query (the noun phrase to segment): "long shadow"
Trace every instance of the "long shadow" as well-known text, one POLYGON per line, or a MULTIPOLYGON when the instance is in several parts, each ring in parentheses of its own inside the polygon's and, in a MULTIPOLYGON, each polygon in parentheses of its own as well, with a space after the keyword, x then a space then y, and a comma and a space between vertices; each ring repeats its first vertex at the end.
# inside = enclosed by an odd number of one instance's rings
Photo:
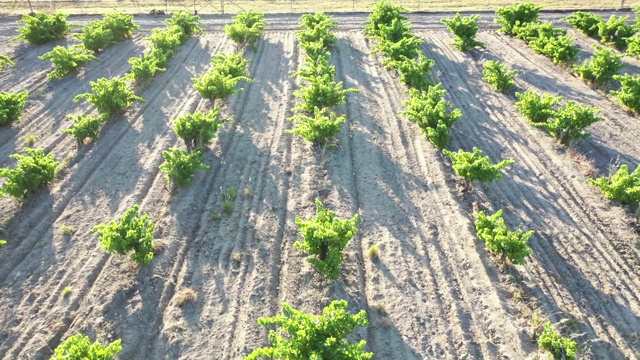
MULTIPOLYGON (((411 269, 420 273, 424 271, 428 274, 432 272, 429 257, 437 257, 443 264, 443 272, 446 282, 455 283, 455 271, 447 258, 447 251, 437 242, 437 231, 430 235, 426 233, 424 228, 415 224, 428 224, 432 221, 424 217, 412 198, 412 194, 439 191, 438 185, 405 170, 399 163, 397 156, 379 144, 394 141, 379 122, 382 115, 367 107, 368 101, 361 92, 347 96, 347 112, 350 134, 343 133, 339 139, 341 145, 351 142, 350 150, 339 150, 339 154, 329 154, 331 159, 336 157, 335 161, 329 161, 327 168, 329 177, 340 193, 346 196, 353 196, 353 189, 357 193, 359 204, 370 227, 361 230, 378 232, 383 227, 395 241, 399 241, 402 256, 409 258, 414 262, 424 266, 424 269, 411 269), (422 255, 424 244, 436 244, 436 251, 422 255), (352 156, 353 169, 341 163, 352 156), (367 154, 365 160, 358 154, 367 154), (421 244, 415 242, 417 236, 421 244)), ((341 78, 345 83, 345 88, 356 86, 368 93, 380 93, 379 87, 375 86, 376 79, 360 66, 356 65, 341 78)), ((358 64, 370 63, 370 55, 361 51, 343 39, 338 39, 338 46, 341 50, 347 47, 348 55, 343 62, 358 64)), ((399 126, 401 147, 412 151, 408 138, 411 134, 405 134, 404 126, 399 126)), ((390 283, 397 284, 397 278, 382 263, 378 268, 390 283)), ((398 347, 404 349, 406 354, 416 354, 411 344, 403 343, 398 347)), ((473 340, 465 337, 469 349, 478 348, 473 340)), ((376 338, 380 329, 373 329, 370 336, 376 338)), ((466 328, 470 324, 462 324, 463 331, 471 330, 466 328)), ((398 122, 407 120, 398 118, 398 122)), ((454 299, 458 295, 450 294, 454 299)), ((387 96, 381 93, 381 98, 387 96)))
MULTIPOLYGON (((273 120, 261 115, 268 113, 269 104, 265 101, 264 94, 268 94, 273 84, 258 77, 261 71, 249 71, 254 77, 254 83, 244 85, 245 90, 229 99, 228 106, 233 115, 233 123, 225 125, 219 132, 214 147, 221 146, 220 150, 206 151, 208 170, 198 172, 190 185, 173 193, 168 206, 171 217, 172 236, 186 243, 186 253, 176 253, 178 245, 159 255, 158 264, 167 263, 157 268, 151 267, 150 273, 164 272, 177 261, 186 264, 188 270, 184 277, 183 286, 188 286, 201 293, 213 279, 216 295, 220 296, 224 313, 231 307, 229 301, 241 300, 225 296, 225 288, 235 285, 222 282, 228 277, 238 274, 243 278, 247 274, 239 270, 255 262, 269 264, 270 251, 260 251, 259 259, 253 257, 255 248, 263 246, 248 214, 270 212, 279 205, 279 197, 261 196, 263 190, 257 189, 259 193, 246 197, 242 193, 244 187, 250 187, 262 174, 251 175, 257 164, 271 156, 256 144, 250 134, 269 130, 273 125, 273 120), (234 185, 240 190, 230 213, 222 212, 227 187, 234 185), (228 260, 237 252, 245 254, 240 261, 228 260), (260 209, 253 208, 257 203, 260 209), (261 113, 257 117, 255 111, 261 113)), ((198 333, 202 327, 213 327, 213 320, 202 321, 202 313, 215 299, 206 298, 186 305, 180 310, 186 326, 198 333)), ((137 278, 142 294, 142 314, 163 314, 168 300, 149 290, 148 274, 140 273, 137 278)), ((266 67, 261 58, 263 51, 270 54, 282 52, 282 43, 266 41, 261 45, 262 49, 248 57, 253 57, 251 67, 266 67)), ((279 192, 271 188, 280 182, 278 169, 266 165, 262 185, 269 187, 268 193, 279 192)), ((163 335, 157 333, 158 337, 145 338, 143 342, 164 343, 163 348, 169 348, 169 353, 179 356, 181 347, 180 342, 173 343, 163 335)), ((136 325, 130 319, 114 318, 119 330, 127 332, 129 327, 136 325)), ((178 285, 159 280, 158 286, 170 287, 167 293, 174 297, 178 285)), ((127 354, 141 356, 146 350, 140 348, 145 345, 138 344, 127 350, 127 354)), ((114 309, 125 306, 133 292, 113 304, 114 309)), ((151 326, 150 332, 160 331, 151 326)), ((200 73, 204 71, 204 66, 199 66, 200 73)))
MULTIPOLYGON (((584 103, 586 97, 590 100, 601 100, 601 98, 594 94, 587 94, 577 91, 557 80, 547 76, 542 72, 537 72, 527 71, 514 63, 513 68, 521 70, 517 77, 544 90, 548 93, 557 94, 559 89, 564 99, 584 103)), ((618 158, 631 163, 638 163, 638 159, 628 154, 623 153, 607 145, 606 141, 594 133, 588 139, 579 141, 575 144, 583 153, 597 155, 591 157, 600 172, 606 173, 608 169, 608 165, 612 159, 618 158)), ((501 108, 491 104, 484 104, 480 103, 475 104, 459 103, 460 108, 464 110, 470 108, 481 113, 485 112, 480 105, 488 107, 492 113, 503 113, 501 108)), ((437 65, 440 61, 446 62, 451 60, 439 53, 432 44, 427 43, 424 45, 428 50, 428 56, 434 59, 437 65)), ((492 54, 490 50, 482 51, 482 57, 491 60, 503 61, 504 60, 492 54)), ((467 74, 474 69, 460 62, 458 72, 467 74)), ((514 95, 514 91, 525 91, 529 89, 514 89, 508 95, 511 101, 515 103, 517 99, 514 95)), ((519 134, 510 132, 510 136, 514 136, 518 139, 518 143, 522 143, 525 139, 519 134)), ((465 88, 461 89, 457 87, 456 91, 461 92, 470 92, 465 88)), ((482 128, 487 131, 493 131, 484 127, 482 128)))
MULTIPOLYGON (((563 334, 576 340, 580 345, 578 354, 582 357, 597 359, 627 359, 616 346, 606 340, 598 339, 593 328, 583 319, 577 318, 573 315, 571 309, 566 309, 562 307, 545 291, 538 285, 530 285, 514 266, 505 271, 513 277, 514 281, 527 297, 535 298, 536 306, 541 306, 541 309, 563 334)), ((559 254, 551 242, 544 245, 538 242, 532 242, 531 246, 534 254, 545 252, 546 254, 553 253, 548 259, 543 259, 543 256, 535 256, 544 261, 550 262, 554 265, 543 268, 552 269, 560 264, 572 274, 571 279, 564 278, 561 280, 559 275, 551 270, 551 277, 556 277, 559 281, 593 294, 598 298, 597 304, 608 311, 615 309, 627 321, 633 319, 636 323, 640 322, 640 317, 632 312, 628 306, 616 302, 615 296, 605 293, 600 289, 595 288, 591 282, 583 276, 581 271, 565 260, 563 256, 559 254)), ((583 296, 577 296, 570 292, 575 304, 586 314, 594 314, 593 309, 586 306, 583 296)), ((632 328, 623 333, 633 337, 634 328, 632 328)), ((617 321, 610 324, 620 330, 618 324, 622 321, 617 321)), ((636 350, 640 348, 637 344, 636 350)))
MULTIPOLYGON (((51 231, 53 223, 65 210, 70 202, 75 201, 79 202, 81 208, 90 208, 97 204, 108 204, 109 210, 112 214, 118 210, 123 199, 136 191, 144 197, 146 193, 144 187, 151 187, 155 176, 145 176, 149 170, 145 171, 141 165, 148 161, 141 156, 137 150, 139 143, 145 144, 148 138, 156 138, 161 134, 169 131, 166 119, 159 117, 155 117, 147 122, 154 122, 156 126, 143 126, 140 131, 134 130, 128 122, 122 121, 109 128, 97 144, 86 155, 83 159, 75 164, 74 173, 67 177, 60 187, 61 196, 55 204, 55 208, 45 214, 36 214, 31 218, 40 221, 32 236, 38 236, 37 231, 51 231), (140 180, 144 181, 143 188, 138 187, 140 180)), ((173 92, 177 92, 181 95, 184 88, 180 83, 171 86, 162 87, 155 99, 155 103, 165 103, 173 92)), ((149 280, 153 267, 142 268, 138 276, 138 281, 141 285, 142 292, 148 290, 146 286, 149 282, 154 286, 155 278, 149 280)), ((41 264, 37 270, 45 273, 54 273, 51 269, 55 264, 34 260, 34 264, 41 264)), ((126 304, 116 316, 127 313, 126 304)), ((135 288, 131 288, 127 294, 135 294, 135 288)), ((150 169, 151 174, 156 174, 158 169, 150 169)), ((156 314, 154 309, 146 314, 156 314)))
MULTIPOLYGON (((528 206, 516 199, 511 200, 513 206, 517 206, 521 210, 526 206, 528 216, 534 216, 538 218, 537 223, 541 224, 545 223, 547 218, 551 217, 564 222, 571 228, 578 228, 579 224, 573 220, 567 211, 557 206, 557 198, 550 192, 546 195, 540 194, 538 189, 547 189, 546 180, 542 179, 524 164, 514 164, 507 172, 509 176, 496 183, 487 186, 486 201, 490 202, 495 210, 504 207, 504 200, 500 194, 503 190, 505 194, 527 194, 533 197, 527 198, 528 206)), ((451 147, 468 149, 473 144, 485 149, 492 159, 497 159, 504 148, 509 146, 505 139, 514 144, 518 144, 522 147, 528 147, 528 141, 520 134, 493 123, 492 116, 478 105, 467 106, 465 116, 459 120, 466 130, 463 136, 453 136, 451 147), (484 123, 491 126, 477 126, 484 123)), ((580 270, 571 265, 558 254, 557 258, 541 257, 540 261, 548 265, 552 263, 566 274, 570 274, 571 281, 579 282, 580 286, 567 286, 567 290, 585 313, 593 313, 593 307, 599 306, 600 302, 584 301, 584 289, 602 296, 584 276, 580 270)), ((472 88, 471 82, 480 83, 479 75, 469 76, 472 69, 464 68, 465 64, 457 64, 456 74, 467 74, 462 84, 452 81, 445 81, 445 85, 448 89, 455 103, 459 106, 457 98, 464 99, 468 91, 460 88, 472 88)), ((638 317, 630 313, 629 309, 619 304, 614 304, 621 314, 630 314, 633 322, 638 317)), ((439 55, 437 51, 432 51, 430 57, 435 58, 436 62, 451 62, 451 60, 439 55)), ((622 333, 630 331, 615 321, 606 322, 622 333)), ((506 216, 508 223, 521 223, 514 214, 506 216)), ((488 105, 491 113, 501 114, 505 112, 494 106, 488 105)), ((536 241, 531 241, 535 253, 541 252, 536 241)), ((446 78, 462 79, 461 75, 446 78)), ((532 155, 536 152, 532 149, 532 155)))
MULTIPOLYGON (((53 232, 49 225, 36 222, 41 217, 46 216, 53 208, 55 200, 47 187, 26 195, 24 200, 21 204, 7 198, 0 200, 3 211, 0 216, 5 221, 0 229, 0 238, 6 240, 7 244, 0 249, 1 262, 0 269, 2 276, 0 283, 0 303, 10 307, 14 305, 17 298, 29 304, 29 300, 25 300, 26 292, 36 287, 41 280, 37 275, 41 269, 54 266, 57 261, 53 247, 53 232), (21 261, 23 265, 18 272, 15 268, 21 261), (5 208, 8 212, 4 212, 5 208)), ((6 351, 5 346, 9 347, 18 339, 20 332, 13 332, 8 328, 20 322, 17 312, 5 310, 2 314, 2 329, 0 329, 0 352, 6 351)))

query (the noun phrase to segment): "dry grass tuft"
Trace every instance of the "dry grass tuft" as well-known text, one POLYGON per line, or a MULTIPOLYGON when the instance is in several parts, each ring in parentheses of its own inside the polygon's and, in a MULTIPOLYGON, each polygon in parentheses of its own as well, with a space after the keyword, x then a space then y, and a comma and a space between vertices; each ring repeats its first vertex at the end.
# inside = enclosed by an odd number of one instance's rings
POLYGON ((197 294, 193 289, 189 288, 184 288, 178 295, 176 299, 176 302, 179 307, 182 307, 188 303, 192 303, 197 301, 197 294))
POLYGON ((573 147, 569 147, 567 153, 572 160, 577 163, 583 175, 589 178, 594 178, 598 176, 598 171, 593 160, 583 153, 580 152, 573 147))

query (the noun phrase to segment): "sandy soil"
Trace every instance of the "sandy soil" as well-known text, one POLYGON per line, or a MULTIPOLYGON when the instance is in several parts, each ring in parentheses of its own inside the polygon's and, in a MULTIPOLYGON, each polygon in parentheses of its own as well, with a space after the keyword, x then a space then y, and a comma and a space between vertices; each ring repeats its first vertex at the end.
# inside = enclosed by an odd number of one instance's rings
MULTIPOLYGON (((90 90, 89 81, 124 74, 130 67, 126 60, 143 52, 151 28, 163 26, 161 18, 141 17, 135 20, 143 25, 134 38, 107 49, 74 76, 52 81, 45 79, 51 65, 36 58, 57 45, 77 42, 73 39, 41 46, 6 41, 15 35, 15 19, 0 19, 0 51, 14 57, 18 65, 0 73, 0 90, 31 92, 22 121, 0 130, 0 167, 14 165, 8 156, 24 148, 26 135, 35 134, 37 146, 52 152, 67 165, 54 184, 29 196, 23 204, 7 198, 0 200, 0 237, 9 241, 0 251, 0 351, 3 359, 46 359, 60 342, 79 331, 104 341, 122 338, 121 359, 239 359, 257 347, 267 345, 267 332, 255 320, 280 312, 282 301, 316 314, 333 299, 348 299, 352 311, 366 309, 371 325, 353 335, 366 340, 376 359, 534 359, 542 356, 533 337, 536 319, 550 319, 581 343, 580 354, 587 359, 633 359, 640 356, 640 244, 630 213, 607 200, 585 180, 588 173, 606 173, 613 158, 635 167, 640 161, 640 121, 614 100, 528 48, 524 42, 495 33, 491 18, 483 19, 478 37, 487 47, 465 55, 449 45, 453 38, 440 22, 441 15, 412 15, 415 31, 426 42, 421 49, 437 63, 432 74, 449 92, 449 98, 465 115, 453 126, 451 149, 479 147, 494 159, 511 158, 517 162, 506 171, 504 178, 463 196, 448 162, 400 112, 406 95, 395 74, 383 69, 380 56, 369 54, 375 45, 361 34, 362 13, 336 16, 338 43, 332 51, 340 80, 362 92, 347 95, 347 103, 338 109, 348 117, 334 149, 315 148, 287 132, 299 81, 288 76, 303 64, 294 34, 297 20, 293 15, 269 16, 270 25, 256 51, 247 50, 253 82, 223 105, 224 113, 235 120, 225 125, 206 154, 211 169, 197 173, 192 185, 170 194, 165 177, 159 170, 162 149, 183 145, 173 133, 170 122, 178 116, 211 107, 193 90, 191 78, 207 71, 212 55, 235 47, 220 30, 229 17, 206 16, 205 33, 189 41, 140 95, 147 100, 107 123, 97 141, 78 150, 74 139, 59 131, 71 126, 65 115, 92 111, 85 103, 73 103, 73 96, 90 90), (520 70, 516 91, 535 88, 600 108, 606 120, 591 127, 592 136, 571 152, 557 146, 551 137, 530 125, 515 109, 513 92, 502 96, 481 80, 482 62, 497 58, 520 70), (316 196, 341 217, 361 214, 360 231, 347 249, 341 278, 333 284, 323 279, 292 244, 299 238, 295 217, 313 215, 316 196), (149 265, 138 269, 128 257, 106 255, 91 227, 116 217, 137 202, 157 223, 155 258, 149 265), (537 231, 530 243, 533 253, 524 266, 504 266, 474 235, 473 212, 503 208, 508 225, 537 231), (229 186, 240 189, 231 213, 219 213, 229 186), (373 243, 381 246, 380 260, 371 261, 366 252, 373 243), (198 299, 185 300, 192 289, 198 299), (60 230, 71 225, 73 235, 60 230), (63 297, 65 286, 73 290, 63 297)), ((592 53, 594 41, 575 32, 584 59, 592 53)), ((640 61, 627 58, 624 72, 638 73, 640 61)), ((566 14, 548 14, 555 21, 566 14)))

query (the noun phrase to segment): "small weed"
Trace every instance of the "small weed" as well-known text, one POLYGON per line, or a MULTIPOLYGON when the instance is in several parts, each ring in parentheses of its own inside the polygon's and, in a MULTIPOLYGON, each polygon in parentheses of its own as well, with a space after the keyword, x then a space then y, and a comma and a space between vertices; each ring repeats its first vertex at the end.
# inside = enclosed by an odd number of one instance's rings
POLYGON ((179 307, 182 307, 188 303, 194 302, 197 301, 197 294, 193 289, 189 288, 185 288, 177 297, 176 302, 179 307))
POLYGON ((230 200, 235 200, 235 199, 237 196, 238 190, 236 186, 229 186, 227 190, 227 199, 230 200))
POLYGON ((543 325, 544 325, 547 320, 542 314, 540 310, 538 309, 534 309, 531 313, 531 324, 533 329, 533 333, 537 335, 541 333, 543 325))
POLYGON ((231 200, 225 200, 222 207, 222 212, 226 213, 230 213, 232 211, 233 207, 233 201, 231 200))
POLYGON ((64 236, 70 236, 74 235, 77 230, 77 229, 71 226, 64 224, 62 225, 61 225, 59 229, 60 233, 64 236))
POLYGON ((0 247, 4 246, 8 243, 7 242, 6 240, 0 240, 0 247))
POLYGON ((43 87, 45 86, 41 87, 36 91, 39 93, 43 93, 45 91, 45 87, 43 87))
POLYGON ((62 292, 62 297, 66 297, 67 296, 71 293, 72 289, 72 287, 70 286, 68 286, 64 288, 62 292))
POLYGON ((30 133, 26 136, 25 141, 25 143, 30 147, 34 145, 36 140, 35 135, 31 133, 30 133))
POLYGON ((380 253, 380 249, 378 245, 377 244, 373 244, 368 250, 368 257, 373 261, 375 261, 379 259, 380 253))
POLYGON ((252 193, 251 190, 247 187, 245 187, 243 190, 243 196, 244 198, 248 198, 254 195, 252 193))
POLYGON ((239 263, 241 262, 244 256, 244 253, 240 252, 236 252, 235 254, 234 252, 232 259, 233 257, 234 262, 239 263))
POLYGON ((210 219, 213 221, 219 221, 221 218, 221 214, 219 212, 215 211, 211 211, 210 214, 210 219))

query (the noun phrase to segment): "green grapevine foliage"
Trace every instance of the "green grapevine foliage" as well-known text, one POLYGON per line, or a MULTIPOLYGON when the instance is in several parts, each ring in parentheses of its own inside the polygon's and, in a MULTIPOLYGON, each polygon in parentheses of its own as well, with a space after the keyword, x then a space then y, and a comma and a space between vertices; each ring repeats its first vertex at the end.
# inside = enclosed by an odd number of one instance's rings
POLYGON ((143 265, 149 262, 153 257, 152 247, 154 242, 153 237, 155 226, 149 219, 149 214, 139 216, 139 205, 135 204, 132 208, 128 209, 122 217, 115 221, 113 220, 106 224, 99 224, 91 229, 98 234, 103 248, 109 253, 115 252, 121 255, 124 255, 131 250, 135 251, 129 256, 139 264, 143 265))
POLYGON ((557 38, 566 35, 567 31, 559 28, 555 28, 551 22, 546 21, 542 22, 532 22, 514 26, 514 32, 518 38, 522 39, 529 43, 539 38, 557 38))
POLYGON ((321 110, 317 108, 313 112, 312 116, 304 115, 297 115, 290 118, 289 121, 298 121, 295 128, 291 130, 287 130, 288 133, 296 133, 300 135, 306 140, 312 143, 320 144, 325 143, 336 135, 341 131, 342 125, 346 119, 346 115, 338 116, 329 110, 321 110))
POLYGON ((598 34, 600 37, 602 43, 614 45, 619 50, 624 51, 627 46, 627 40, 635 34, 636 30, 634 26, 625 24, 625 22, 630 18, 627 16, 618 18, 613 14, 609 19, 598 24, 598 34))
POLYGON ((81 34, 75 34, 74 36, 80 40, 81 40, 85 48, 94 52, 99 52, 111 44, 116 43, 114 33, 109 29, 105 28, 103 22, 100 20, 96 20, 83 27, 81 34))
POLYGON ((406 58, 400 61, 389 61, 388 66, 397 70, 399 75, 400 81, 402 82, 410 88, 414 88, 422 90, 426 90, 428 87, 434 85, 427 80, 431 67, 435 66, 435 61, 427 58, 420 52, 418 52, 417 58, 407 59, 406 58))
POLYGON ((179 33, 181 34, 181 43, 183 43, 190 37, 202 31, 199 26, 201 22, 198 15, 192 15, 186 11, 178 11, 172 14, 172 18, 165 20, 165 24, 169 25, 169 29, 175 28, 179 29, 179 33))
POLYGON ((603 177, 595 179, 588 179, 588 182, 600 188, 605 196, 610 199, 615 200, 628 205, 636 205, 640 204, 640 166, 638 166, 634 172, 630 173, 627 165, 622 165, 615 174, 608 177, 603 177))
POLYGON ((43 149, 38 149, 24 148, 25 155, 16 154, 10 155, 10 158, 17 159, 18 163, 15 169, 4 168, 0 169, 0 176, 7 179, 0 190, 0 197, 9 195, 21 200, 28 191, 33 191, 45 185, 54 178, 59 162, 54 161, 54 154, 45 155, 43 149))
POLYGON ((504 210, 500 210, 492 215, 486 215, 483 210, 475 214, 476 218, 475 227, 477 231, 477 236, 486 243, 490 252, 495 253, 501 253, 503 258, 507 258, 511 263, 519 265, 524 264, 524 259, 530 254, 531 250, 527 245, 528 240, 534 234, 533 230, 526 232, 520 229, 514 232, 509 231, 502 216, 504 210))
POLYGON ((443 19, 441 20, 454 35, 455 36, 453 45, 460 50, 466 52, 478 47, 484 47, 484 43, 474 40, 478 29, 477 21, 480 15, 474 15, 462 18, 458 12, 453 19, 443 19))
POLYGON ((512 88, 515 84, 515 77, 518 72, 516 69, 510 70, 506 65, 494 60, 490 60, 485 63, 483 71, 483 80, 491 84, 501 93, 505 92, 512 88))
POLYGON ((242 53, 224 53, 220 54, 215 54, 211 62, 214 71, 218 71, 222 74, 226 76, 230 75, 235 78, 236 77, 246 76, 248 68, 249 61, 244 58, 242 53))
POLYGON ((388 57, 382 61, 386 68, 389 68, 393 62, 414 58, 418 55, 419 51, 418 47, 425 42, 413 34, 407 36, 396 42, 384 39, 378 42, 373 52, 375 53, 382 52, 388 57))
POLYGON ((305 29, 294 31, 294 32, 298 37, 299 41, 304 44, 320 42, 325 49, 326 49, 333 45, 337 40, 336 36, 333 34, 332 29, 338 26, 335 22, 331 20, 332 17, 321 12, 314 14, 305 14, 300 17, 300 26, 305 29))
POLYGON ((391 1, 386 0, 382 0, 376 4, 369 18, 365 23, 365 28, 364 32, 367 36, 375 38, 381 38, 382 34, 380 29, 381 25, 391 25, 395 19, 402 21, 407 19, 406 17, 400 13, 408 11, 404 8, 397 5, 393 5, 391 1))
POLYGON ((299 76, 303 79, 309 81, 313 78, 327 74, 330 78, 334 79, 336 75, 336 70, 334 65, 330 64, 329 59, 331 55, 328 51, 314 59, 310 56, 305 58, 305 66, 298 71, 294 72, 291 76, 299 76))
POLYGON ((82 145, 86 139, 92 140, 98 137, 101 126, 105 119, 101 116, 96 117, 90 115, 86 116, 81 114, 77 115, 69 115, 68 117, 75 125, 71 128, 62 130, 63 133, 68 133, 77 139, 79 145, 82 145))
POLYGON ((303 101, 296 106, 295 110, 301 110, 309 112, 313 112, 317 108, 326 108, 331 107, 345 103, 346 94, 350 93, 359 92, 359 90, 351 88, 347 89, 343 89, 343 83, 341 82, 336 83, 328 73, 324 75, 309 79, 309 86, 301 86, 301 91, 295 91, 293 95, 300 97, 303 101))
POLYGON ((407 115, 408 119, 418 125, 429 141, 439 148, 445 148, 449 141, 449 128, 463 115, 459 109, 447 110, 454 105, 445 101, 444 97, 446 90, 442 89, 442 84, 438 84, 427 88, 427 90, 409 89, 410 98, 404 101, 407 110, 400 113, 407 115))
POLYGON ((594 37, 598 35, 599 29, 599 24, 604 21, 601 17, 593 13, 589 12, 578 11, 564 19, 569 23, 580 31, 590 37, 594 37))
POLYGON ((383 42, 383 40, 394 43, 399 41, 404 38, 412 35, 412 27, 410 23, 397 18, 392 20, 391 24, 379 24, 379 34, 380 32, 379 40, 383 42))
POLYGON ((163 54, 166 59, 172 56, 180 45, 183 43, 183 34, 181 30, 178 26, 172 26, 166 29, 160 29, 156 28, 152 29, 152 33, 150 37, 145 39, 150 40, 152 44, 153 48, 158 49, 163 54))
POLYGON ((549 22, 529 22, 531 23, 518 24, 513 27, 513 33, 518 37, 526 41, 531 47, 535 51, 552 59, 554 63, 569 63, 575 61, 580 51, 578 47, 573 44, 573 38, 569 37, 565 29, 556 28, 549 22))
POLYGON ((531 3, 521 3, 515 6, 499 8, 496 13, 499 17, 494 21, 502 26, 501 31, 510 35, 515 35, 514 30, 513 32, 515 26, 537 21, 539 14, 539 10, 543 7, 537 6, 531 3))
POLYGON ((574 70, 580 75, 580 77, 593 83, 598 86, 601 86, 613 80, 615 76, 623 66, 621 59, 622 56, 616 55, 613 50, 602 49, 604 48, 597 46, 594 56, 586 60, 582 65, 574 66, 574 70))
POLYGON ((306 112, 293 116, 289 120, 296 123, 295 128, 286 132, 300 134, 305 140, 317 144, 324 144, 340 132, 346 116, 339 116, 328 108, 345 103, 347 94, 353 92, 360 92, 356 89, 344 89, 343 82, 336 82, 336 67, 329 62, 331 54, 327 49, 338 40, 331 30, 338 25, 331 20, 332 17, 321 12, 314 14, 305 14, 300 17, 300 25, 303 29, 295 32, 307 56, 304 60, 304 67, 298 71, 294 72, 291 76, 299 76, 310 84, 306 86, 303 85, 299 91, 294 92, 295 96, 300 97, 302 100, 293 110, 306 112))
POLYGON ((531 123, 535 126, 543 128, 556 138, 562 143, 568 143, 577 139, 584 139, 590 136, 589 132, 584 134, 583 130, 590 125, 596 122, 605 120, 603 118, 595 116, 600 112, 598 109, 586 107, 582 104, 576 105, 573 101, 567 100, 565 106, 558 109, 555 113, 555 119, 550 119, 543 123, 531 123))
POLYGON ((95 82, 91 81, 92 93, 79 94, 74 98, 74 102, 84 99, 95 106, 100 114, 109 117, 130 106, 136 101, 145 102, 145 100, 135 94, 131 89, 129 85, 124 78, 115 78, 110 80, 102 77, 95 82))
POLYGON ((296 241, 293 246, 302 250, 313 257, 306 258, 308 262, 316 266, 319 272, 329 279, 334 280, 338 280, 340 273, 340 267, 343 260, 342 250, 346 247, 348 243, 356 234, 358 230, 356 226, 359 220, 359 215, 355 214, 353 218, 342 220, 336 218, 334 212, 326 209, 320 200, 316 199, 315 203, 316 207, 316 217, 305 220, 299 217, 296 218, 296 222, 303 235, 303 241, 296 241))
POLYGON ((78 68, 85 63, 97 59, 91 53, 91 52, 82 45, 76 45, 69 48, 68 49, 62 46, 57 46, 51 51, 40 56, 39 59, 44 60, 50 60, 54 66, 54 70, 48 74, 48 78, 51 79, 60 78, 75 71, 78 68))
POLYGON ((528 120, 534 123, 546 122, 552 117, 554 116, 555 112, 553 109, 554 105, 560 102, 562 98, 559 96, 555 97, 549 94, 540 95, 534 91, 530 90, 523 93, 516 92, 516 96, 518 100, 515 105, 516 109, 520 111, 528 120))
POLYGON ((133 36, 133 30, 138 29, 139 25, 133 24, 133 16, 115 11, 104 15, 103 20, 95 20, 83 28, 83 32, 74 36, 81 40, 86 48, 92 51, 97 52, 101 51, 109 45, 133 36))
POLYGON ((556 360, 575 360, 578 347, 577 343, 573 339, 561 337, 553 328, 551 322, 547 322, 544 326, 543 331, 539 338, 538 343, 541 348, 550 352, 556 360))
POLYGON ((232 25, 226 25, 224 29, 225 32, 238 46, 243 47, 248 45, 255 50, 256 46, 255 45, 258 39, 262 37, 264 27, 267 23, 264 17, 264 13, 257 11, 250 10, 240 12, 234 17, 234 21, 232 25))
POLYGON ((102 21, 104 28, 110 30, 113 35, 115 41, 121 41, 125 39, 133 37, 133 30, 139 29, 140 25, 133 24, 133 15, 124 14, 115 10, 113 12, 105 14, 102 21))
POLYGON ((11 93, 4 91, 0 91, 0 126, 3 126, 18 120, 21 115, 26 103, 26 100, 29 94, 27 90, 23 90, 25 91, 15 93, 11 93))
POLYGON ((553 62, 557 64, 562 63, 570 63, 575 61, 580 51, 580 50, 577 46, 573 44, 574 39, 568 36, 560 36, 558 37, 541 37, 531 42, 531 46, 533 50, 552 59, 553 62))
POLYGON ((3 69, 3 64, 6 64, 10 66, 15 65, 15 64, 8 56, 0 54, 0 71, 4 70, 3 69))
POLYGON ((473 147, 473 152, 466 152, 460 149, 457 153, 443 149, 443 153, 449 157, 452 161, 452 166, 456 174, 465 180, 465 190, 470 189, 473 181, 475 180, 486 183, 502 178, 501 170, 515 162, 510 159, 501 161, 497 164, 492 164, 488 156, 482 156, 482 150, 473 147))
POLYGON ((328 53, 327 49, 321 41, 317 42, 300 43, 300 46, 304 51, 307 56, 305 59, 305 63, 312 61, 317 61, 321 57, 328 53))
POLYGON ((219 71, 213 70, 205 73, 199 78, 193 78, 194 83, 194 87, 203 98, 208 99, 214 104, 216 99, 225 99, 234 94, 241 92, 243 88, 236 89, 237 84, 241 81, 252 82, 252 80, 244 76, 233 77, 232 75, 226 75, 219 71))
POLYGON ((205 158, 199 149, 193 152, 184 151, 174 147, 164 151, 161 154, 166 161, 158 167, 167 173, 168 180, 179 186, 183 186, 189 184, 192 180, 195 174, 195 171, 199 169, 209 169, 209 166, 203 164, 205 158))
POLYGON ((215 137, 218 130, 225 122, 229 122, 232 119, 219 117, 220 109, 215 107, 207 113, 197 112, 180 117, 173 122, 175 126, 175 132, 185 142, 188 151, 200 148, 209 144, 215 137))
POLYGON ((621 83, 621 87, 619 91, 612 91, 613 94, 617 96, 618 99, 621 103, 637 113, 640 113, 640 76, 636 75, 626 74, 624 75, 614 75, 614 79, 621 83))
POLYGON ((363 351, 367 342, 363 340, 357 343, 351 342, 346 338, 359 326, 368 326, 367 314, 364 310, 354 315, 347 312, 348 302, 344 300, 334 300, 329 306, 324 308, 322 315, 311 315, 296 309, 285 303, 283 305, 283 315, 258 319, 259 324, 268 327, 273 324, 281 331, 269 330, 269 339, 272 347, 258 348, 245 358, 245 360, 257 360, 263 358, 289 360, 318 360, 322 359, 343 360, 364 360, 373 358, 373 353, 363 351))
POLYGON ((81 334, 77 334, 69 338, 56 348, 52 357, 51 360, 112 360, 122 349, 121 340, 119 339, 105 346, 97 341, 93 343, 90 342, 90 338, 81 334))
POLYGON ((628 45, 626 54, 630 56, 633 56, 640 57, 640 36, 636 36, 638 35, 628 38, 628 45))
POLYGON ((34 15, 25 14, 18 22, 25 25, 17 30, 21 34, 15 39, 22 39, 27 40, 30 44, 41 45, 53 40, 63 39, 67 34, 72 26, 67 23, 67 14, 58 13, 53 15, 48 15, 42 12, 39 12, 34 15))
POLYGON ((131 72, 126 74, 125 77, 139 84, 143 83, 151 79, 157 72, 167 70, 161 66, 161 62, 167 62, 150 52, 145 52, 139 57, 133 57, 128 60, 132 67, 131 72))
POLYGON ((7 241, 5 240, 0 240, 0 248, 6 245, 7 243, 7 241))

